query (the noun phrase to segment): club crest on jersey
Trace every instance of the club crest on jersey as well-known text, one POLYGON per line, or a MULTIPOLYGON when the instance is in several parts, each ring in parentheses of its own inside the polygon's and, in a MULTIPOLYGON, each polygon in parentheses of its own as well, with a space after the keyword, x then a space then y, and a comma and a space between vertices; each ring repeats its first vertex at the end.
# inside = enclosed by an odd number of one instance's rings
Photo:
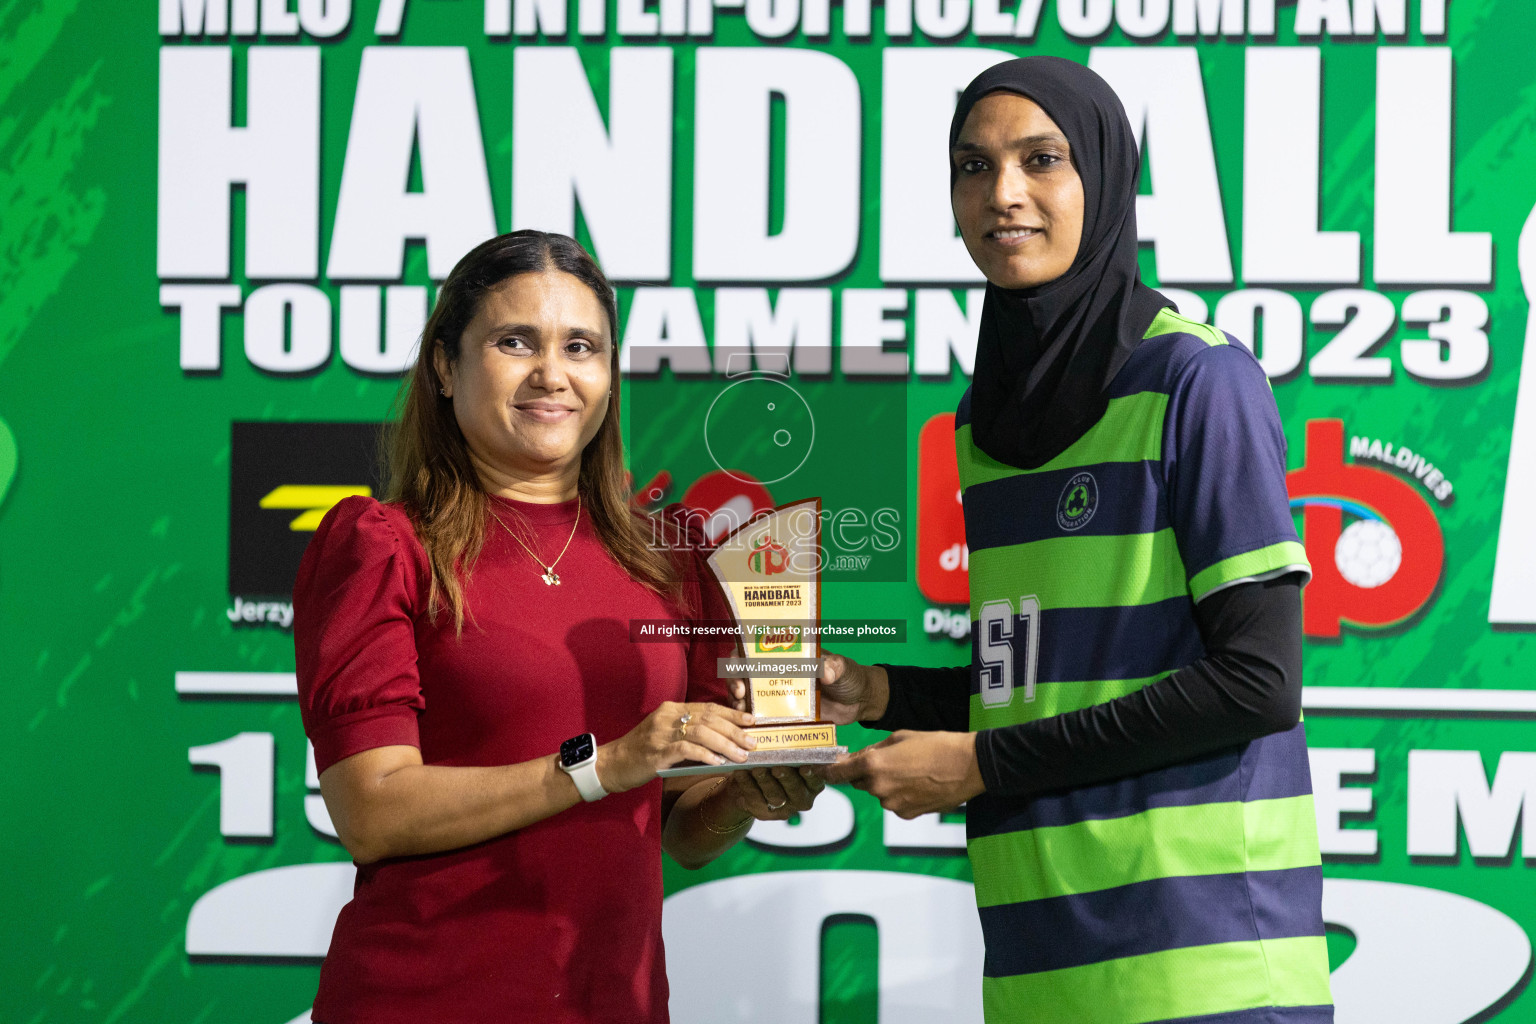
POLYGON ((1059 498, 1056 509, 1056 520, 1059 527, 1066 531, 1076 531, 1086 525, 1094 516, 1098 503, 1098 491, 1096 481, 1091 473, 1084 472, 1075 475, 1068 481, 1059 498))

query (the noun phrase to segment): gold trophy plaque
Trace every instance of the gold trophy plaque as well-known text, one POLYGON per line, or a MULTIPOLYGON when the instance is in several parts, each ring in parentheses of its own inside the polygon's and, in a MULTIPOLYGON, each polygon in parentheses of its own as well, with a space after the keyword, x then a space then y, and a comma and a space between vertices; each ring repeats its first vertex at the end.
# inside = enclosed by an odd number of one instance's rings
POLYGON ((746 667, 746 672, 722 672, 732 677, 748 677, 748 708, 757 722, 746 730, 758 743, 744 764, 707 765, 687 764, 658 772, 663 776, 723 772, 743 768, 833 763, 847 748, 837 745, 835 724, 820 720, 817 681, 821 653, 818 630, 820 607, 820 498, 786 504, 751 521, 723 538, 707 562, 725 594, 740 628, 742 658, 721 659, 746 667))

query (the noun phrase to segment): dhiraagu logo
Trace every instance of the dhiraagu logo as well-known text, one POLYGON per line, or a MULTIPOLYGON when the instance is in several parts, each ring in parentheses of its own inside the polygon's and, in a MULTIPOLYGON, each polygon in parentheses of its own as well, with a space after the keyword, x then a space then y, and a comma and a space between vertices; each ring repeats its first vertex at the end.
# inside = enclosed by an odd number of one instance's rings
POLYGON ((1075 475, 1068 481, 1059 498, 1056 509, 1056 520, 1059 527, 1066 531, 1074 531, 1083 527, 1092 519, 1098 505, 1098 493, 1096 481, 1091 473, 1083 472, 1075 475))

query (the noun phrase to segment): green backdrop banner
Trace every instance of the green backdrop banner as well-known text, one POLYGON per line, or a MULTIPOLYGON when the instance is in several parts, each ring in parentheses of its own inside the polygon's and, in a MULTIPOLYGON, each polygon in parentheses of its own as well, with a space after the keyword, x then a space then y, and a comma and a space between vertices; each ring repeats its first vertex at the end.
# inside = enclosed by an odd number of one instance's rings
MULTIPOLYGON (((1316 574, 1305 595, 1307 714, 1340 1024, 1536 1020, 1529 980, 1536 900, 1524 814, 1536 810, 1536 140, 1535 7, 1524 0, 292 0, 14 1, 0 7, 0 645, 14 704, 7 732, 5 919, 13 942, 0 970, 0 1017, 19 1022, 303 1021, 352 866, 331 833, 294 699, 289 589, 298 557, 323 512, 344 496, 381 490, 372 449, 439 283, 463 251, 494 232, 530 226, 575 233, 620 283, 628 439, 637 501, 689 501, 718 529, 758 508, 820 494, 826 503, 825 618, 904 623, 905 638, 856 637, 838 645, 860 659, 943 665, 968 661, 967 565, 949 418, 970 377, 982 292, 948 212, 945 134, 956 91, 982 68, 1013 55, 1048 52, 1088 63, 1116 87, 1144 144, 1142 270, 1182 308, 1252 344, 1270 376, 1289 442, 1291 501, 1316 574)), ((666 865, 668 946, 675 1021, 979 1021, 979 941, 959 813, 902 822, 856 791, 832 790, 794 824, 759 825, 738 849, 698 873, 666 865)))

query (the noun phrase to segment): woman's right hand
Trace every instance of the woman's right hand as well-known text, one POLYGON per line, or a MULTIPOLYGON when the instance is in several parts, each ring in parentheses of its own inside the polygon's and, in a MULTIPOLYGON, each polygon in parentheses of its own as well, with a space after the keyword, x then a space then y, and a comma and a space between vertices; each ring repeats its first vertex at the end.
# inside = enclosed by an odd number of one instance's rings
POLYGON ((846 725, 857 721, 877 719, 883 715, 888 701, 889 689, 884 669, 877 666, 864 666, 846 657, 824 651, 818 684, 821 695, 821 711, 824 718, 838 725, 846 725))
POLYGON ((742 763, 757 741, 742 730, 754 722, 753 716, 743 711, 707 702, 684 703, 664 702, 624 737, 598 747, 596 768, 600 785, 609 793, 623 792, 651 781, 659 770, 690 760, 710 764, 724 764, 727 760, 742 763), (684 714, 689 716, 685 727, 683 721, 684 714))

